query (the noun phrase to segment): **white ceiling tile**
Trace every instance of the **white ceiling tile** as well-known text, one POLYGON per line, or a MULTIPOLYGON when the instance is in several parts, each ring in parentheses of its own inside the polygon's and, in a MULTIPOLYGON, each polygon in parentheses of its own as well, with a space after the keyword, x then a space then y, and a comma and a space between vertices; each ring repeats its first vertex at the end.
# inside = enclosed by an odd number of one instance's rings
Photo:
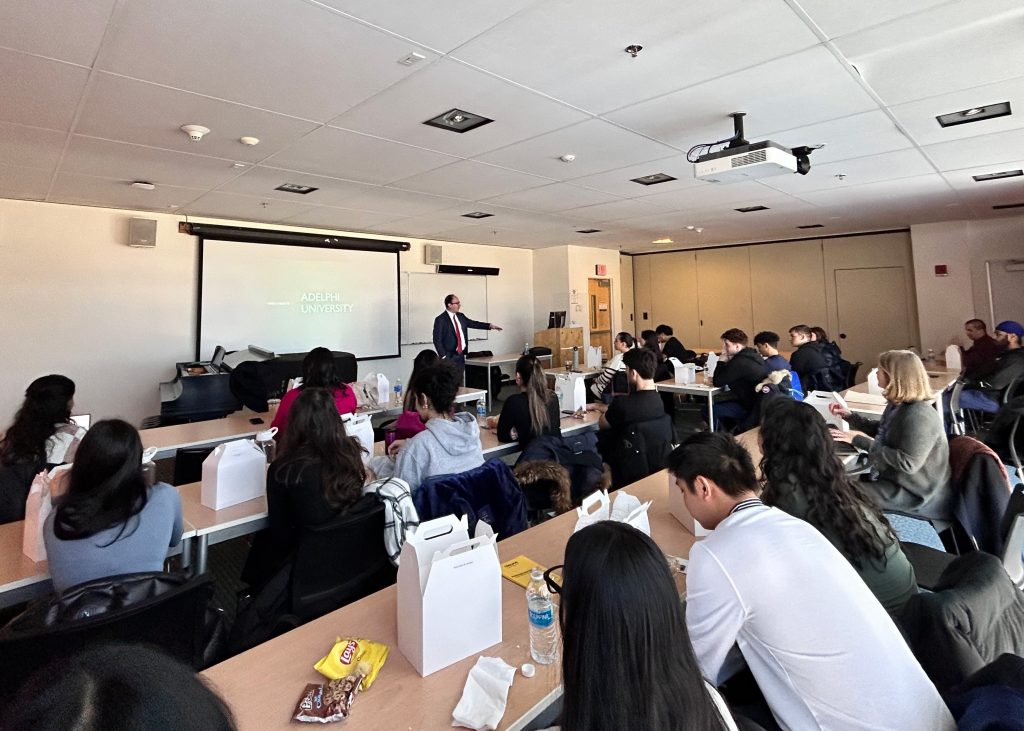
POLYGON ((367 190, 374 190, 372 186, 354 182, 296 172, 257 166, 251 168, 223 185, 219 186, 218 191, 278 199, 317 206, 338 206, 349 199, 367 190), (284 183, 291 183, 313 187, 318 189, 306 194, 298 194, 274 189, 284 183))
POLYGON ((123 180, 103 178, 87 175, 59 173, 47 200, 52 202, 166 212, 175 211, 202 195, 204 191, 190 188, 162 185, 151 192, 130 187, 123 180))
POLYGON ((889 208, 906 208, 917 205, 939 206, 958 202, 954 193, 946 182, 938 173, 912 178, 874 183, 835 190, 826 190, 800 194, 799 198, 815 205, 848 209, 861 209, 866 206, 876 206, 880 211, 889 208))
POLYGON ((257 162, 297 140, 317 127, 314 123, 216 99, 100 72, 91 84, 75 131, 80 134, 248 162, 257 162), (186 124, 199 124, 212 129, 199 143, 193 142, 179 128, 186 124), (261 142, 255 146, 248 146, 238 142, 241 136, 256 136, 261 142))
POLYGON ((547 185, 498 196, 487 201, 492 204, 535 211, 556 212, 578 207, 612 202, 619 199, 615 196, 589 189, 561 183, 547 185))
POLYGON ((99 47, 115 0, 10 0, 0 4, 0 46, 11 48, 87 66, 91 64, 99 47))
MULTIPOLYGON (((973 180, 973 176, 1017 170, 1024 170, 1024 160, 1018 159, 994 165, 979 166, 946 172, 942 174, 952 187, 958 190, 963 191, 976 198, 987 200, 1001 196, 1009 192, 1013 196, 1024 197, 1024 176, 1019 176, 994 180, 978 181, 973 180)), ((1024 154, 1024 148, 1017 148, 1018 155, 1024 154)))
POLYGON ((821 165, 813 165, 808 175, 791 174, 769 177, 759 181, 764 185, 786 193, 796 194, 818 190, 837 190, 863 184, 930 174, 935 169, 917 149, 907 149, 821 165))
POLYGON ((925 146, 923 150, 938 166, 940 170, 954 170, 988 165, 997 166, 1001 163, 1011 161, 1021 156, 1024 146, 1024 128, 925 146))
MULTIPOLYGON (((96 68, 317 121, 326 121, 416 70, 396 62, 416 47, 312 3, 298 1, 254 2, 247 0, 179 0, 169 3, 158 0, 132 0, 121 8, 113 24, 115 32, 101 51, 96 68)), ((430 60, 437 55, 422 51, 430 60)))
POLYGON ((207 189, 217 186, 238 175, 240 171, 233 168, 230 161, 74 135, 72 139, 60 168, 61 173, 76 173, 126 181, 146 181, 156 184, 207 189))
POLYGON ((613 0, 565 0, 539 2, 456 50, 452 56, 593 112, 602 112, 682 88, 817 44, 816 36, 784 3, 777 0, 723 0, 713 3, 689 3, 684 11, 676 0, 648 0, 642 3, 624 3, 613 0), (634 42, 645 46, 637 58, 631 58, 623 49, 634 42))
POLYGON ((6 164, 36 168, 45 170, 52 174, 60 158, 67 136, 65 132, 37 128, 0 122, 0 159, 6 164))
POLYGON ((652 202, 666 209, 706 214, 716 209, 725 209, 730 210, 741 205, 780 205, 788 200, 787 195, 752 180, 726 184, 702 182, 697 185, 645 197, 643 200, 652 202))
POLYGON ((837 40, 836 46, 858 69, 867 82, 887 104, 891 105, 974 87, 1019 76, 1024 68, 1024 45, 1020 40, 1024 31, 1024 8, 1018 0, 970 0, 950 3, 837 40))
POLYGON ((207 193, 191 203, 181 211, 190 215, 234 219, 246 221, 275 222, 313 210, 315 206, 274 199, 240 195, 213 191, 207 193))
POLYGON ((811 156, 812 167, 832 162, 909 148, 913 144, 898 128, 883 110, 876 110, 790 130, 769 133, 772 140, 789 147, 819 144, 825 144, 824 148, 814 151, 811 156))
POLYGON ((675 152, 672 148, 599 119, 590 120, 527 140, 478 156, 478 160, 561 180, 595 174, 634 163, 663 158, 675 152), (564 163, 559 158, 567 153, 577 156, 572 163, 564 163))
POLYGON ((529 5, 536 0, 490 0, 467 3, 462 0, 434 0, 429 3, 398 3, 375 0, 319 0, 324 3, 379 27, 439 51, 447 52, 497 24, 529 5))
POLYGON ((550 99, 449 59, 443 59, 384 91, 332 121, 332 125, 463 157, 469 157, 587 119, 586 114, 550 99), (455 107, 495 121, 468 132, 458 133, 429 126, 422 123, 455 107))
POLYGON ((395 183, 395 187, 409 190, 453 197, 468 200, 480 200, 553 182, 549 179, 468 160, 463 160, 439 169, 406 178, 395 183))
POLYGON ((912 138, 922 145, 926 145, 990 134, 1024 127, 1024 76, 1013 80, 980 86, 975 88, 890 107, 891 111, 912 138), (1010 115, 942 128, 935 118, 940 115, 1007 101, 1015 112, 1010 115))
POLYGON ((606 116, 613 121, 684 150, 694 145, 728 138, 732 133, 732 121, 727 114, 737 110, 746 112, 745 125, 746 138, 752 141, 763 139, 768 130, 787 130, 874 109, 878 106, 831 54, 825 48, 814 48, 666 96, 619 110, 606 116))
POLYGON ((950 0, 905 0, 895 3, 890 0, 859 0, 855 3, 837 2, 833 0, 800 0, 800 6, 823 32, 830 38, 834 38, 879 25, 907 15, 945 3, 950 0))
POLYGON ((430 195, 402 190, 389 187, 371 187, 344 201, 345 208, 398 215, 410 217, 451 208, 462 202, 454 198, 430 195))
POLYGON ((50 171, 0 163, 0 198, 10 198, 32 200, 43 200, 46 196, 52 174, 50 171))
POLYGON ((67 131, 71 125, 75 111, 88 77, 88 69, 60 62, 40 58, 0 48, 0 120, 31 126, 67 131))
POLYGON ((421 172, 440 167, 454 161, 454 157, 353 132, 327 127, 322 127, 266 161, 267 165, 369 183, 384 184, 421 172))
POLYGON ((654 216, 669 213, 669 208, 649 203, 650 197, 641 200, 629 199, 571 209, 564 212, 565 214, 584 221, 603 222, 645 216, 654 216))
POLYGON ((696 179, 693 172, 693 165, 686 160, 683 154, 678 152, 669 157, 629 166, 593 175, 589 175, 572 179, 572 185, 582 186, 622 197, 641 197, 667 191, 705 183, 696 179), (647 186, 633 182, 634 179, 651 175, 657 173, 662 173, 672 176, 674 180, 647 186))
POLYGON ((351 231, 355 232, 366 231, 372 225, 377 225, 396 220, 398 216, 324 206, 320 206, 311 210, 302 212, 281 220, 283 224, 308 226, 343 231, 351 231))

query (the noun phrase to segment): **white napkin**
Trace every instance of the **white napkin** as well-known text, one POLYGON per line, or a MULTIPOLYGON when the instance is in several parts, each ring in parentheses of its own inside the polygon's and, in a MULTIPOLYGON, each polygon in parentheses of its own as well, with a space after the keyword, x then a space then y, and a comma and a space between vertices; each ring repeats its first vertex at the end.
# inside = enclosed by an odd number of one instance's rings
POLYGON ((505 711, 508 691, 512 683, 516 669, 504 662, 501 658, 481 656, 469 673, 462 696, 453 713, 453 726, 463 726, 480 731, 496 729, 505 711))

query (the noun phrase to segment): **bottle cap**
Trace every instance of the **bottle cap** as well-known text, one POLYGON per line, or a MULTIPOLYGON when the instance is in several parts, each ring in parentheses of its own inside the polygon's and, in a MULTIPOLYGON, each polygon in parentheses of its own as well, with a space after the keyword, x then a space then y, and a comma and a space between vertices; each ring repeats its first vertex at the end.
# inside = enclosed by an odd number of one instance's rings
POLYGON ((530 663, 526 663, 521 666, 520 670, 524 678, 532 678, 535 674, 535 666, 530 663))

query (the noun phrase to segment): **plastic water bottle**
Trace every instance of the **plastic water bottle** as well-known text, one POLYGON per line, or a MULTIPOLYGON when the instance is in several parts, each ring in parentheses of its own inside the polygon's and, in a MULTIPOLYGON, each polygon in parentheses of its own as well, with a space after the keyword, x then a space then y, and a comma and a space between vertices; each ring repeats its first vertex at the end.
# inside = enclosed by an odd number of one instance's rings
POLYGON ((930 363, 934 363, 936 359, 935 351, 933 348, 929 348, 926 355, 925 362, 930 363))
POLYGON ((528 341, 524 343, 524 347, 522 353, 522 355, 528 355, 529 353, 529 345, 528 341))
POLYGON ((558 629, 554 604, 539 567, 531 570, 531 579, 526 592, 530 633, 530 650, 533 660, 538 663, 547 665, 556 662, 559 654, 558 645, 558 629))
POLYGON ((487 411, 485 400, 482 398, 477 401, 476 411, 478 422, 481 428, 486 427, 487 411))
POLYGON ((396 378, 395 384, 393 388, 394 396, 394 406, 401 406, 403 402, 403 398, 401 380, 396 378))

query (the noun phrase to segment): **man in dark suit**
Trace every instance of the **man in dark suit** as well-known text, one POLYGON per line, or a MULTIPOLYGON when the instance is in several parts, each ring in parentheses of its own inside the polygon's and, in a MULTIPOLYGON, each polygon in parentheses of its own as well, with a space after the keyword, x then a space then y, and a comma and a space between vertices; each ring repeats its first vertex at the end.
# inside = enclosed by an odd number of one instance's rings
POLYGON ((444 298, 445 311, 435 318, 433 329, 433 343, 436 351, 441 358, 453 361, 461 371, 465 363, 465 353, 468 349, 467 329, 474 329, 502 331, 501 327, 490 323, 471 320, 460 311, 461 305, 460 299, 457 295, 449 294, 444 298))

